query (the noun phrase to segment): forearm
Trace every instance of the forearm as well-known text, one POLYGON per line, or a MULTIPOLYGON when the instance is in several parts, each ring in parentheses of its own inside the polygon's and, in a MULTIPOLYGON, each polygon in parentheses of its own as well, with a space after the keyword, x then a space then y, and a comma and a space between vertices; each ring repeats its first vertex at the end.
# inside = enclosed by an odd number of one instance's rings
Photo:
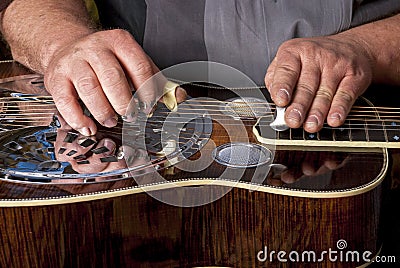
POLYGON ((44 73, 55 52, 66 45, 87 35, 95 31, 92 26, 83 1, 79 0, 57 1, 59 0, 14 0, 1 15, 1 30, 4 37, 10 46, 13 58, 30 68, 40 73, 44 73))
POLYGON ((360 49, 364 48, 370 56, 372 67, 373 82, 378 83, 382 83, 400 85, 400 37, 398 33, 400 32, 400 13, 398 15, 354 28, 342 33, 338 34, 338 36, 345 36, 355 40, 360 49))

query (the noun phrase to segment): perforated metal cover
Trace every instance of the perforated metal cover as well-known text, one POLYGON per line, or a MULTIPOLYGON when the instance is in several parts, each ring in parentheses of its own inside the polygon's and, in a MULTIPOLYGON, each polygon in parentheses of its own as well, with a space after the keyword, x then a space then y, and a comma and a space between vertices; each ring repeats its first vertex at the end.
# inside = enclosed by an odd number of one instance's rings
POLYGON ((227 104, 224 106, 222 108, 223 113, 234 117, 245 118, 258 118, 266 115, 270 113, 270 108, 268 103, 264 100, 256 98, 250 97, 243 97, 241 98, 236 98, 227 100, 227 104))
MULTIPOLYGON (((207 143, 212 131, 212 122, 210 118, 199 116, 195 116, 187 120, 181 120, 181 114, 177 113, 171 116, 167 107, 160 102, 154 111, 152 118, 140 113, 137 120, 123 128, 121 120, 117 126, 111 129, 99 126, 95 136, 86 137, 74 130, 65 123, 61 125, 57 116, 45 114, 51 122, 50 125, 42 125, 36 126, 22 122, 26 125, 22 128, 10 121, 5 127, 10 128, 0 133, 0 180, 10 180, 28 183, 77 183, 100 182, 118 180, 137 173, 152 172, 166 168, 173 161, 178 162, 195 154, 207 143), (175 141, 172 148, 168 143, 169 139, 175 141), (168 120, 169 124, 165 124, 167 118, 173 117, 177 120, 168 120), (166 138, 163 143, 162 134, 166 138), (175 132, 168 131, 176 128, 175 132)), ((21 103, 31 103, 30 99, 24 100, 19 96, 14 98, 21 103)), ((19 117, 14 117, 16 113, 13 109, 14 121, 18 121, 19 117)), ((42 103, 35 99, 34 104, 42 103)), ((8 110, 3 115, 8 117, 8 110)), ((17 110, 23 115, 23 110, 17 110)), ((45 117, 41 111, 40 116, 45 117)), ((15 109, 20 108, 16 104, 15 109)))
POLYGON ((257 144, 251 143, 227 143, 229 144, 224 144, 216 148, 213 152, 213 156, 216 161, 221 164, 227 166, 231 167, 244 168, 254 167, 265 164, 271 161, 272 157, 272 154, 270 150, 264 147, 257 144))

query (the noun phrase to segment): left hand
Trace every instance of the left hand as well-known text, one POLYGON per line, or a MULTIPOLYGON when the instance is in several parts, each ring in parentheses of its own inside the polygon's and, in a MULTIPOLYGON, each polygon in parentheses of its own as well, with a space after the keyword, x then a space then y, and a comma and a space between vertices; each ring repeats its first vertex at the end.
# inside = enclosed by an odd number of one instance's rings
POLYGON ((372 81, 372 62, 370 54, 364 46, 353 37, 343 33, 337 35, 325 37, 303 38, 294 39, 287 41, 280 46, 276 56, 268 68, 265 78, 265 83, 270 92, 272 99, 277 106, 288 106, 285 115, 285 120, 288 126, 292 128, 304 127, 305 131, 312 133, 319 131, 323 126, 325 119, 330 126, 335 127, 343 124, 355 100, 365 91, 372 81))

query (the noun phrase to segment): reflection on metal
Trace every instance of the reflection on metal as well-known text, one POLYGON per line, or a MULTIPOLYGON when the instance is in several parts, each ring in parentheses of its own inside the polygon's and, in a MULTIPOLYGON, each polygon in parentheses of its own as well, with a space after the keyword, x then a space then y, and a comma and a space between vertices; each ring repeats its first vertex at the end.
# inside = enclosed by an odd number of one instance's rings
POLYGON ((95 154, 102 154, 110 151, 109 150, 107 147, 103 146, 101 147, 90 150, 95 154))
POLYGON ((16 142, 14 141, 10 141, 12 142, 9 142, 5 144, 4 143, 4 147, 8 148, 9 149, 15 151, 22 149, 22 146, 16 142))
MULTIPOLYGON (((0 153, 2 157, 0 164, 0 179, 28 183, 35 183, 78 184, 120 180, 131 177, 135 174, 141 175, 150 172, 157 172, 169 166, 171 162, 176 163, 195 154, 207 143, 212 131, 212 123, 210 118, 195 118, 181 124, 181 116, 172 117, 167 119, 171 112, 164 104, 159 103, 153 113, 153 117, 149 118, 145 115, 141 116, 134 122, 122 127, 122 122, 112 129, 106 128, 99 125, 96 135, 88 138, 73 130, 67 124, 57 128, 56 123, 51 122, 45 126, 26 126, 21 128, 4 131, 0 137, 0 153), (117 148, 110 148, 104 140, 112 140, 117 148), (170 142, 162 142, 162 135, 167 136, 167 141, 174 140, 174 145, 170 142), (166 120, 170 122, 164 125, 166 120), (121 136, 125 137, 124 142, 121 136)), ((49 114, 51 120, 60 119, 49 114)))
POLYGON ((95 140, 88 138, 83 138, 85 139, 80 139, 79 141, 79 145, 83 147, 88 147, 95 144, 96 142, 95 140))
POLYGON ((71 143, 78 137, 78 134, 73 132, 68 132, 64 140, 64 142, 71 143))

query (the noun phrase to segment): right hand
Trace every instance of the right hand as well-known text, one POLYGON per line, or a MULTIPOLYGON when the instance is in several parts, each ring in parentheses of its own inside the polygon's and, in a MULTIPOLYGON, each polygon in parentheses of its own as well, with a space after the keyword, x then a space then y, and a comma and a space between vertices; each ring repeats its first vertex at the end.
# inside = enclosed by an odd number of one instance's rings
MULTIPOLYGON (((58 110, 68 124, 85 136, 95 135, 97 128, 92 119, 85 115, 78 101, 82 101, 96 120, 101 124, 107 127, 114 127, 117 123, 117 115, 124 115, 132 97, 131 83, 136 90, 147 80, 159 71, 152 61, 129 33, 123 30, 110 30, 93 33, 63 47, 54 54, 45 72, 45 87, 53 97, 58 110)), ((137 92, 139 100, 144 103, 153 103, 158 100, 159 95, 153 87, 148 87, 140 92, 137 92)), ((187 95, 182 88, 178 88, 176 95, 178 102, 183 101, 187 95)))

